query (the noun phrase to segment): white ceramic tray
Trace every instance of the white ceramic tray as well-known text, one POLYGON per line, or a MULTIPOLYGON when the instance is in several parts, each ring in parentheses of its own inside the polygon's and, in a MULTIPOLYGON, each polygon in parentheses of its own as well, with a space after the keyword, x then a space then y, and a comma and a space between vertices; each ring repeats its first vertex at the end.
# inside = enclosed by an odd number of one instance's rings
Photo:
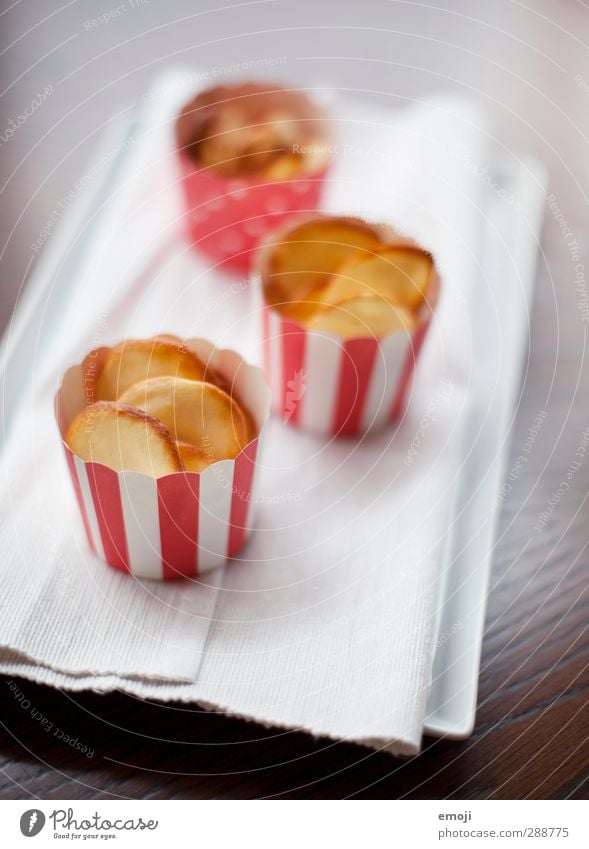
POLYGON ((456 507, 456 516, 445 562, 437 645, 425 729, 428 734, 461 739, 469 736, 474 727, 481 649, 484 632, 485 608, 496 529, 501 503, 499 495, 506 471, 510 432, 517 409, 528 339, 528 332, 547 177, 544 167, 536 161, 525 159, 516 166, 498 168, 492 177, 495 186, 518 199, 518 208, 505 203, 498 194, 492 195, 486 215, 488 224, 481 248, 480 262, 486 278, 493 281, 493 296, 487 286, 478 288, 475 314, 471 315, 473 330, 473 367, 469 413, 464 435, 464 451, 456 507), (487 355, 492 343, 489 334, 493 332, 487 318, 495 303, 502 303, 511 310, 512 332, 505 334, 506 345, 500 356, 514 367, 513 382, 506 400, 489 391, 495 381, 495 361, 487 355))
MULTIPOLYGON (((474 338, 472 389, 453 523, 442 571, 437 643, 425 730, 428 735, 467 738, 474 724, 486 598, 496 524, 500 503, 498 498, 508 453, 508 437, 517 402, 520 382, 516 367, 523 364, 546 179, 543 169, 537 162, 512 160, 509 166, 498 167, 492 176, 498 192, 490 196, 486 217, 488 224, 479 260, 485 278, 493 280, 493 295, 488 286, 479 287, 475 313, 471 317, 474 338), (516 371, 508 392, 488 398, 496 361, 486 356, 491 329, 485 319, 494 302, 502 302, 513 324, 505 336, 502 354, 516 371), (499 187, 518 199, 518 209, 499 198, 499 187)), ((70 298, 101 240, 120 224, 120 213, 137 187, 127 185, 129 158, 134 139, 143 132, 141 110, 132 121, 113 122, 95 155, 92 178, 69 208, 55 234, 50 239, 11 324, 0 351, 0 364, 4 373, 3 420, 10 427, 9 412, 17 408, 23 376, 32 372, 33 360, 51 347, 62 331, 60 305, 70 298)), ((128 245, 124 275, 139 276, 165 248, 170 230, 162 226, 160 244, 128 245)), ((384 110, 379 118, 385 122, 388 114, 384 110)))

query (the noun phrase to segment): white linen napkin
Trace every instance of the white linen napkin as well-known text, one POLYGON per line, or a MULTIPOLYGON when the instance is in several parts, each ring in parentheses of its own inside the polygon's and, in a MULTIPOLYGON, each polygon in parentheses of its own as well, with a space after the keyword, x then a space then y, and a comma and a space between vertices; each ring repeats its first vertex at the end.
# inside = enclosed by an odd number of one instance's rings
MULTIPOLYGON (((92 224, 93 246, 67 299, 54 309, 52 346, 41 345, 13 416, 0 472, 1 581, 0 672, 70 689, 121 690, 143 697, 191 701, 265 723, 363 743, 399 754, 414 754, 420 747, 435 638, 440 565, 451 524, 455 478, 460 464, 462 420, 467 403, 470 363, 469 295, 475 278, 480 222, 478 169, 485 160, 481 117, 473 107, 442 97, 395 111, 333 103, 339 154, 328 192, 328 208, 395 223, 434 253, 443 279, 442 298, 421 359, 410 410, 400 426, 363 441, 317 439, 273 420, 269 427, 255 533, 242 555, 225 568, 193 580, 169 584, 134 580, 105 566, 86 549, 51 409, 62 372, 94 345, 165 331, 190 336, 201 335, 258 361, 256 293, 241 281, 213 271, 174 236, 179 211, 171 149, 171 116, 187 90, 180 80, 167 78, 146 101, 146 114, 125 154, 106 212, 92 224)), ((53 280, 47 280, 46 308, 50 310, 53 280)))

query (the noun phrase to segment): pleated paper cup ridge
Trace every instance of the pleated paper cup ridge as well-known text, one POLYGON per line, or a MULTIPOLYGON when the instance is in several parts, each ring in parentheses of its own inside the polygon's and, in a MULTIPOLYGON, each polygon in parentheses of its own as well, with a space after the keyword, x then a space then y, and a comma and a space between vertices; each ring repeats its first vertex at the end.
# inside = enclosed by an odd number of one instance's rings
MULTIPOLYGON (((256 435, 235 459, 216 462, 201 472, 177 472, 158 479, 131 471, 118 472, 102 464, 83 460, 74 454, 63 440, 69 424, 85 406, 83 363, 73 366, 66 372, 55 400, 56 415, 68 466, 85 532, 91 549, 110 566, 137 577, 161 580, 191 577, 221 565, 240 551, 251 532, 255 504, 256 470, 264 427, 270 412, 270 395, 262 370, 247 364, 237 353, 224 349, 216 349, 204 339, 187 340, 187 346, 229 382, 236 396, 253 417, 256 435)), ((102 348, 96 351, 97 360, 102 359, 110 349, 102 348)))
MULTIPOLYGON (((260 255, 258 283, 263 304, 262 315, 263 363, 272 394, 272 407, 286 422, 322 436, 359 437, 392 424, 403 412, 411 393, 416 365, 428 331, 439 295, 440 280, 437 270, 433 267, 426 300, 420 309, 418 325, 412 333, 400 331, 383 338, 367 337, 345 340, 333 334, 309 329, 302 324, 285 316, 265 299, 264 275, 271 242, 282 237, 278 232, 264 247, 260 255)), ((389 226, 378 224, 374 228, 387 237, 387 244, 420 248, 414 240, 399 236, 389 226)))
POLYGON ((177 154, 180 169, 182 193, 185 201, 185 228, 190 240, 197 248, 216 262, 240 271, 249 270, 256 249, 263 238, 284 222, 304 211, 319 210, 325 180, 329 171, 329 166, 315 173, 281 181, 248 180, 221 176, 191 160, 184 151, 178 149, 177 154))

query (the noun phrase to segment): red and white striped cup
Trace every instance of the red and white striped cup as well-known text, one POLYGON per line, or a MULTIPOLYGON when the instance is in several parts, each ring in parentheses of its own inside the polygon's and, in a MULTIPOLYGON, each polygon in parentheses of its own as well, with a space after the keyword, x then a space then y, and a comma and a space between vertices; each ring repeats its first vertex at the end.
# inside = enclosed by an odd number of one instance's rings
POLYGON ((261 239, 283 222, 301 211, 317 211, 333 150, 324 109, 299 90, 246 82, 226 86, 221 84, 198 94, 180 110, 175 127, 177 154, 186 209, 185 228, 194 246, 218 263, 243 271, 249 271, 253 254, 261 239), (207 167, 190 155, 196 138, 206 131, 207 120, 231 106, 233 101, 237 105, 244 124, 243 133, 276 120, 277 114, 289 116, 296 124, 301 148, 309 148, 300 154, 307 159, 299 176, 286 179, 271 179, 262 175, 226 176, 213 167, 207 167))
MULTIPOLYGON (((399 331, 383 338, 368 337, 345 340, 330 333, 309 329, 300 323, 285 316, 265 300, 262 311, 263 363, 272 394, 272 407, 286 422, 322 436, 339 437, 361 436, 390 424, 403 413, 412 389, 416 364, 425 339, 438 298, 440 285, 439 275, 433 267, 427 295, 420 310, 417 326, 413 332, 399 331)), ((386 243, 418 248, 413 240, 396 235, 392 238, 388 229, 386 243)), ((264 290, 264 260, 263 255, 260 263, 262 298, 264 290)))
POLYGON ((186 207, 184 225, 190 242, 216 263, 243 272, 247 272, 260 241, 278 226, 301 211, 314 211, 319 209, 325 180, 329 170, 327 167, 316 174, 282 181, 269 182, 222 177, 194 162, 180 149, 178 153, 182 190, 186 207))
MULTIPOLYGON (((234 351, 217 349, 203 339, 191 339, 185 344, 226 380, 252 417, 257 435, 235 459, 216 462, 201 473, 177 472, 158 479, 134 472, 117 472, 102 464, 85 461, 74 455, 63 440, 69 424, 86 405, 83 364, 75 365, 66 372, 55 400, 56 416, 79 509, 90 548, 111 566, 140 578, 171 579, 196 576, 200 573, 219 566, 238 553, 248 538, 252 525, 257 463, 263 430, 271 408, 269 390, 261 370, 248 364, 234 351)), ((106 349, 98 349, 97 356, 103 357, 106 349)))

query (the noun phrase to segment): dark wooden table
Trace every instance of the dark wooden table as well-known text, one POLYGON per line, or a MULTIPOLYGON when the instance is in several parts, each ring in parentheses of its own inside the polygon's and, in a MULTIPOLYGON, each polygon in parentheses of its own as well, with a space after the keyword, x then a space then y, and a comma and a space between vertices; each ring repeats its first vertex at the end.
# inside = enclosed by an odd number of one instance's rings
POLYGON ((127 9, 115 19, 95 25, 96 7, 83 0, 58 12, 58 4, 17 4, 3 15, 2 49, 18 39, 0 58, 4 90, 0 135, 47 83, 54 89, 40 108, 1 146, 2 214, 0 220, 3 322, 7 321, 18 292, 35 259, 29 247, 54 206, 80 172, 103 121, 115 109, 140 97, 150 76, 168 62, 194 63, 213 72, 222 65, 248 61, 254 70, 270 57, 282 57, 275 75, 313 84, 319 79, 388 103, 441 88, 476 96, 489 111, 492 133, 509 149, 535 153, 550 167, 553 207, 547 207, 535 305, 530 320, 530 353, 512 439, 513 468, 539 411, 547 413, 524 466, 514 474, 503 508, 494 560, 481 670, 477 726, 471 739, 459 743, 426 739, 422 755, 406 762, 354 746, 269 730, 183 706, 150 704, 120 695, 70 694, 19 681, 18 686, 34 708, 92 752, 91 758, 52 736, 15 700, 8 681, 0 681, 0 797, 5 798, 208 798, 212 797, 581 798, 589 797, 588 625, 589 457, 583 458, 566 493, 554 498, 589 425, 589 381, 584 361, 588 323, 582 319, 589 272, 588 204, 589 174, 589 9, 584 2, 494 3, 395 4, 368 0, 354 6, 278 0, 223 12, 189 2, 155 2, 127 9), (545 528, 535 531, 539 514, 549 512, 545 528), (571 241, 578 242, 579 260, 572 258, 571 241))

